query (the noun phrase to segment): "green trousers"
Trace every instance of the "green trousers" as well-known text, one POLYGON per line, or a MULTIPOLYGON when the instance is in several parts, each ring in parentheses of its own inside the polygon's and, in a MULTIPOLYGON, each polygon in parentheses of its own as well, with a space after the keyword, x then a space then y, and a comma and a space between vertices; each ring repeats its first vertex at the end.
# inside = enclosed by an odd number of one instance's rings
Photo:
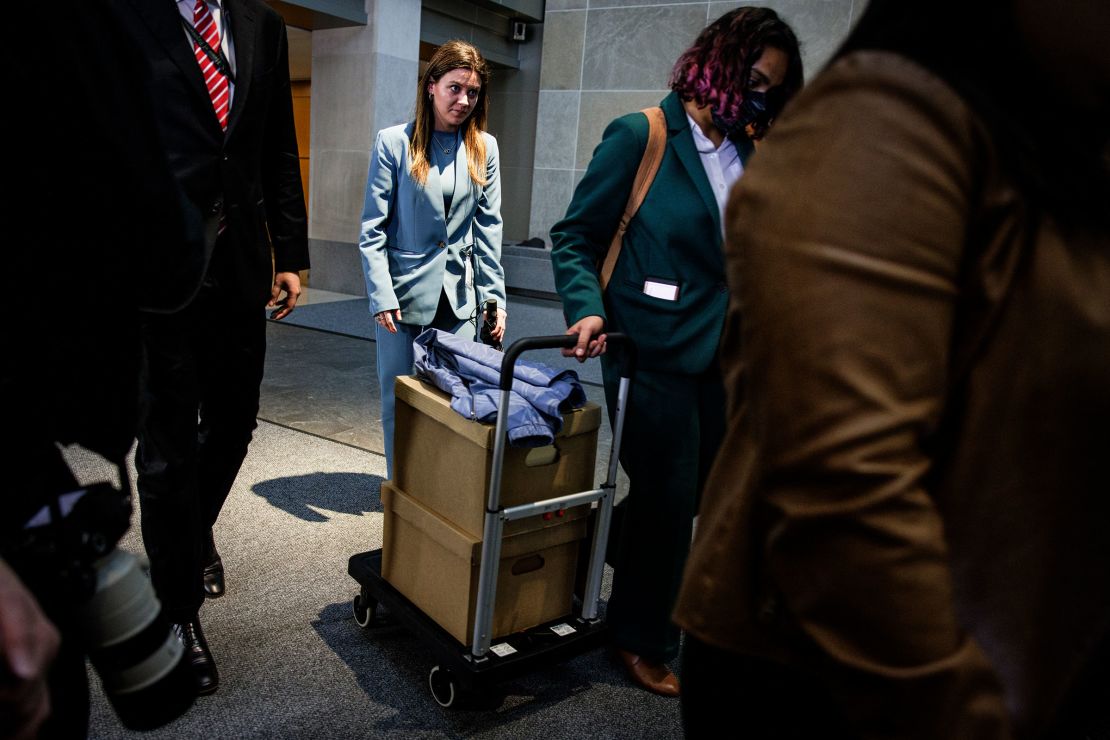
MULTIPOLYGON (((613 585, 606 616, 616 646, 655 661, 671 661, 678 655, 680 630, 670 621, 689 548, 701 490, 723 437, 725 397, 718 365, 715 359, 701 376, 638 371, 630 388, 620 459, 630 483, 620 528, 613 531, 613 585)), ((614 414, 620 369, 607 355, 603 357, 603 374, 610 421, 614 414)))

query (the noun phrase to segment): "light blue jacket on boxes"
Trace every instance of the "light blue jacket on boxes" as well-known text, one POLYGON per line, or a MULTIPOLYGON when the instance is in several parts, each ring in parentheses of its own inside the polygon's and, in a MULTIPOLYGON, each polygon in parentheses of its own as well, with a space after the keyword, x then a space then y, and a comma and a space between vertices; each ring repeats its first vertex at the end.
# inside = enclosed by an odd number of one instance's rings
MULTIPOLYGON (((500 385, 502 353, 482 343, 467 341, 453 334, 432 328, 421 333, 414 341, 416 374, 452 396, 451 408, 465 418, 492 424, 496 422, 501 394, 500 385)), ((583 406, 588 400, 575 371, 550 367, 540 362, 520 360, 515 363, 507 417, 507 435, 511 445, 522 447, 538 447, 551 444, 563 425, 563 414, 583 406)))
POLYGON ((506 304, 504 274, 500 262, 502 231, 498 148, 494 137, 482 131, 486 148, 486 185, 480 188, 469 177, 465 143, 457 148, 454 165, 455 187, 448 214, 444 212, 443 189, 437 169, 431 166, 424 186, 415 182, 409 173, 411 162, 409 142, 414 126, 412 122, 378 131, 365 194, 359 245, 372 315, 399 307, 405 324, 425 325, 435 317, 441 294, 445 292, 459 320, 472 316, 477 304, 493 297, 502 309, 506 304))

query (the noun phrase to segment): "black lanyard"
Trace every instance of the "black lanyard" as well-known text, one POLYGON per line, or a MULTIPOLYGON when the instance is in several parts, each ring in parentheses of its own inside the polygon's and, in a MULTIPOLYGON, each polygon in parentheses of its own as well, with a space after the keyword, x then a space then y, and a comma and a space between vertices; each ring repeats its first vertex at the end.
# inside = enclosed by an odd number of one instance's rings
MULTIPOLYGON (((179 16, 185 29, 194 41, 202 50, 215 67, 219 73, 223 74, 232 84, 236 81, 229 62, 222 52, 222 50, 214 50, 205 40, 188 20, 183 16, 179 16)), ((224 19, 226 22, 226 8, 223 9, 224 19)))

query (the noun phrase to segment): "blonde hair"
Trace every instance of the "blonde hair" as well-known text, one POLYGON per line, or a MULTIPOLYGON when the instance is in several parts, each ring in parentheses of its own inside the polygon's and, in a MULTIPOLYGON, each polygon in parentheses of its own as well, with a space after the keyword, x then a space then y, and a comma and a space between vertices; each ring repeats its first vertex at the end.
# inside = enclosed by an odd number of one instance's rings
POLYGON ((482 133, 487 126, 489 68, 481 53, 472 45, 462 40, 452 40, 443 44, 435 51, 419 81, 414 126, 410 141, 410 174, 415 181, 422 185, 426 182, 430 161, 432 133, 434 129, 434 107, 427 92, 429 84, 437 82, 444 74, 456 69, 467 69, 477 74, 480 81, 480 89, 471 113, 461 125, 461 137, 466 147, 469 177, 479 187, 486 185, 486 148, 482 133))

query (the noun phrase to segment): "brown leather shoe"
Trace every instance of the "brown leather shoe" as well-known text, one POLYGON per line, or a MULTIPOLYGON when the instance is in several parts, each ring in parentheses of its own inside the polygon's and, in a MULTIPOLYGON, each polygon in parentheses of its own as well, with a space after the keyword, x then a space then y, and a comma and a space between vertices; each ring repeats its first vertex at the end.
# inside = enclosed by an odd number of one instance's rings
POLYGON ((663 663, 650 662, 639 655, 617 648, 615 652, 617 657, 624 666, 629 676, 634 682, 650 692, 669 697, 677 697, 680 693, 678 680, 674 673, 663 663))

